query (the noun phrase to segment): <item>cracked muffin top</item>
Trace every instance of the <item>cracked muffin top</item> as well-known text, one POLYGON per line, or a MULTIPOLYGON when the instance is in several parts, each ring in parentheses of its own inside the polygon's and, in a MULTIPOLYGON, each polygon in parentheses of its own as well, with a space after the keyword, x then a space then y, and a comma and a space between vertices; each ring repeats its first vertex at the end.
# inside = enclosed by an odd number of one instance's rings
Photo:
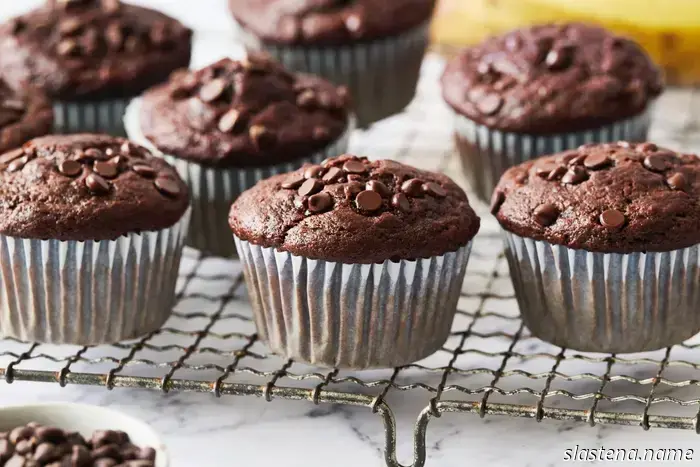
POLYGON ((126 234, 165 229, 175 224, 185 213, 189 205, 188 189, 174 169, 161 158, 154 157, 145 149, 123 139, 100 135, 81 134, 66 136, 49 136, 33 139, 21 147, 0 155, 0 234, 23 238, 85 241, 90 240, 112 240, 126 234))
POLYGON ((546 241, 553 244, 595 252, 618 253, 671 251, 700 243, 700 159, 695 155, 677 153, 650 143, 620 143, 584 145, 578 149, 533 160, 511 168, 502 177, 492 197, 492 211, 504 229, 523 237, 546 241))
POLYGON ((327 160, 319 165, 307 165, 297 171, 272 177, 259 183, 236 200, 231 209, 229 223, 236 236, 255 245, 270 247, 308 258, 347 263, 367 264, 432 257, 454 251, 467 244, 476 234, 481 222, 469 204, 466 193, 445 175, 420 170, 389 160, 371 161, 363 157, 345 155, 327 160))
POLYGON ((593 129, 641 114, 662 91, 664 86, 661 72, 639 45, 632 41, 599 27, 576 23, 533 26, 488 39, 477 45, 464 50, 448 64, 442 78, 443 97, 454 110, 472 120, 493 129, 517 133, 546 134, 593 129))

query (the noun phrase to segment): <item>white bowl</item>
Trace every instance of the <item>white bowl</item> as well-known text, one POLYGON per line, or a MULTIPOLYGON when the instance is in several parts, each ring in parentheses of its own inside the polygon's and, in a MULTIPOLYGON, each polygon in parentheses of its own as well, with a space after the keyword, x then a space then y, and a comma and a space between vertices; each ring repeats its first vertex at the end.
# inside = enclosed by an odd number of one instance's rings
POLYGON ((142 421, 113 410, 97 406, 69 403, 47 403, 41 404, 23 405, 0 407, 0 431, 6 431, 33 421, 40 424, 78 432, 88 439, 95 430, 120 430, 126 432, 134 444, 141 447, 153 447, 156 451, 156 467, 168 467, 169 460, 165 445, 154 430, 142 421))

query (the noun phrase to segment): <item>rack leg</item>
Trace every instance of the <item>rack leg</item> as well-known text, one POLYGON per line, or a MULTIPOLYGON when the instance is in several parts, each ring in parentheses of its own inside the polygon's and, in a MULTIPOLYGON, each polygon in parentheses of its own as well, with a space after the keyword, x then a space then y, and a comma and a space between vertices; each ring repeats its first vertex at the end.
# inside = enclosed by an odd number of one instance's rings
POLYGON ((433 416, 433 412, 431 406, 426 407, 420 414, 416 422, 414 429, 414 454, 413 461, 410 465, 406 466, 398 462, 396 455, 396 445, 397 435, 395 419, 393 413, 387 404, 383 401, 375 407, 375 411, 379 413, 383 419, 385 431, 385 447, 384 454, 387 467, 424 467, 426 460, 426 434, 428 423, 433 416))

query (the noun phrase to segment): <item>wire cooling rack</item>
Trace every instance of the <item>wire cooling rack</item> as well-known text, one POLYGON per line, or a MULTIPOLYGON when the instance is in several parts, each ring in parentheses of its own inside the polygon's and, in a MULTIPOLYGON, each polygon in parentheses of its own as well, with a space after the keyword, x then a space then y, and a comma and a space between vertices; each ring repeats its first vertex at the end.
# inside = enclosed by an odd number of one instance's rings
MULTIPOLYGON (((532 418, 573 420, 593 425, 600 423, 700 430, 700 337, 668 349, 632 355, 589 354, 556 347, 532 337, 520 321, 496 225, 484 206, 476 206, 485 222, 474 246, 452 333, 442 350, 422 361, 396 369, 356 372, 316 368, 274 356, 256 336, 239 263, 186 252, 181 271, 178 299, 174 314, 163 329, 134 341, 99 347, 52 346, 8 340, 0 341, 0 377, 11 383, 25 380, 57 383, 62 386, 79 384, 103 386, 108 389, 134 387, 165 391, 211 392, 216 396, 234 395, 289 399, 367 407, 383 418, 385 427, 385 455, 387 466, 401 466, 396 459, 396 426, 390 402, 409 393, 426 400, 415 426, 413 467, 425 465, 425 439, 430 419, 446 413, 475 413, 482 417, 495 414, 532 418)), ((354 136, 354 152, 382 158, 394 158, 416 166, 444 171, 461 181, 451 142, 449 113, 440 102, 437 80, 443 63, 432 56, 426 62, 418 97, 407 112, 354 136)), ((670 91, 659 101, 652 139, 670 147, 692 151, 700 148, 700 97, 693 91, 670 91)))

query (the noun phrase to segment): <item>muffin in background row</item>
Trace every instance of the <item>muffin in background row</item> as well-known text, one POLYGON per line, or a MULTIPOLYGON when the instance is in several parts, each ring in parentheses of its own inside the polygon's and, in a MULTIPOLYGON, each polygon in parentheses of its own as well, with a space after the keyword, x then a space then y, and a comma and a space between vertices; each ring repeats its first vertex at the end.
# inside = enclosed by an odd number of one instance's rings
POLYGON ((290 2, 286 0, 229 0, 230 11, 238 25, 248 51, 265 50, 291 70, 318 75, 349 88, 354 100, 359 126, 364 128, 377 121, 402 111, 414 97, 424 55, 429 43, 429 26, 435 6, 435 0, 352 0, 348 1, 322 0, 311 2, 290 2))
POLYGON ((236 254, 227 220, 231 203, 244 191, 269 176, 294 170, 307 162, 319 163, 327 157, 340 155, 346 151, 350 134, 354 126, 354 118, 349 111, 350 99, 346 89, 312 76, 290 73, 277 63, 263 56, 251 56, 242 61, 224 59, 197 71, 182 71, 174 74, 168 82, 148 91, 128 109, 126 120, 127 131, 131 139, 156 151, 175 166, 192 191, 193 203, 192 223, 188 244, 208 253, 223 256, 236 254))
POLYGON ((586 143, 602 143, 622 140, 645 141, 650 126, 652 103, 664 88, 661 73, 639 46, 632 41, 595 26, 574 23, 534 26, 491 38, 462 52, 448 64, 442 78, 443 97, 454 112, 456 141, 465 174, 476 194, 483 200, 489 200, 499 177, 507 168, 533 158, 577 147, 586 143))
POLYGON ((48 0, 40 7, 0 25, 0 73, 14 89, 30 86, 42 90, 54 103, 56 131, 62 133, 95 132, 124 135, 123 114, 128 102, 146 89, 167 79, 172 71, 189 65, 191 53, 191 31, 176 20, 154 10, 127 4, 116 0, 48 0))
POLYGON ((50 101, 38 89, 23 88, 16 90, 11 88, 0 77, 0 154, 20 146, 34 137, 46 135, 52 131, 53 121, 53 111, 50 101))
POLYGON ((89 345, 126 340, 156 330, 165 322, 172 310, 181 254, 189 218, 188 212, 189 200, 187 187, 172 167, 146 150, 123 139, 99 135, 82 134, 70 136, 48 136, 34 139, 22 147, 0 155, 0 335, 27 341, 89 345))
POLYGON ((583 351, 614 353, 648 351, 677 344, 700 332, 700 268, 700 160, 696 155, 678 154, 650 143, 637 144, 622 142, 598 145, 592 145, 527 162, 507 170, 494 192, 492 208, 505 233, 508 259, 517 299, 524 322, 535 336, 560 346, 583 351))
POLYGON ((440 348, 449 335, 473 239, 481 222, 470 206, 465 193, 445 175, 418 170, 393 161, 369 161, 365 158, 346 155, 264 180, 240 196, 232 206, 229 220, 242 263, 259 335, 277 354, 316 365, 357 369, 400 366, 426 357, 440 348))

